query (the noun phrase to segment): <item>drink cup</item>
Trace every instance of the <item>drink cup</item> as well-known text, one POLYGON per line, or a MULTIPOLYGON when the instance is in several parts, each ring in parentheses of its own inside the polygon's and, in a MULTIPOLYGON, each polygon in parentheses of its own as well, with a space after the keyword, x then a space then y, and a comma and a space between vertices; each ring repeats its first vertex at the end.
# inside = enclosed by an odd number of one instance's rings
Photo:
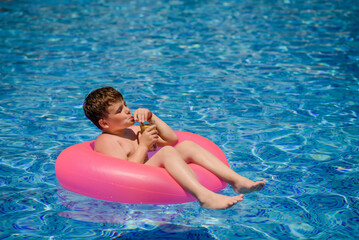
POLYGON ((151 124, 145 124, 141 123, 140 125, 141 133, 143 133, 147 128, 151 126, 151 124))
MULTIPOLYGON (((141 134, 149 127, 153 125, 154 124, 149 123, 143 124, 145 123, 140 123, 141 134)), ((149 151, 153 151, 157 150, 157 144, 154 144, 149 150, 149 151)))

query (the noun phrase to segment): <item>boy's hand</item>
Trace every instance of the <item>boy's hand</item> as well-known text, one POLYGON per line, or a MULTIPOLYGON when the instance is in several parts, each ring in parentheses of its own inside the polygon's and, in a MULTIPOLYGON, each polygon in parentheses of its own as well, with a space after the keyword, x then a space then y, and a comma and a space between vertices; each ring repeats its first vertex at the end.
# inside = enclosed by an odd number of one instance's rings
POLYGON ((147 149, 150 149, 154 146, 153 145, 157 143, 159 136, 158 137, 158 132, 156 128, 156 125, 153 125, 149 127, 140 135, 139 141, 139 145, 141 145, 147 147, 147 149))
POLYGON ((139 121, 141 123, 145 123, 143 122, 148 121, 150 120, 152 116, 152 112, 147 109, 143 108, 140 108, 136 110, 133 115, 135 121, 139 121))

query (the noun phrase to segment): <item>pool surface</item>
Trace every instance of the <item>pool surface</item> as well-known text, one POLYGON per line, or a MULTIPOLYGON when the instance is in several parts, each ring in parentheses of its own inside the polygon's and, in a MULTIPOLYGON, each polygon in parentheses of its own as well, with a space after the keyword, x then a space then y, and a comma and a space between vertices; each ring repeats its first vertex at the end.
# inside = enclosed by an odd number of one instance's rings
MULTIPOLYGON (((0 208, 0 239, 247 239, 359 239, 359 2, 346 0, 275 0, 259 1, 141 0, 131 1, 109 0, 9 0, 0 2, 0 208), (245 195, 245 200, 230 209, 221 211, 202 209, 197 202, 174 205, 135 205, 100 201, 69 192, 59 186, 55 174, 54 166, 57 157, 63 149, 74 144, 95 139, 99 132, 83 114, 82 103, 87 93, 107 84, 121 91, 132 111, 141 106, 149 108, 175 129, 197 133, 208 138, 221 147, 235 171, 253 180, 265 179, 268 183, 262 191, 245 195)), ((233 195, 232 187, 226 187, 221 194, 233 195)))

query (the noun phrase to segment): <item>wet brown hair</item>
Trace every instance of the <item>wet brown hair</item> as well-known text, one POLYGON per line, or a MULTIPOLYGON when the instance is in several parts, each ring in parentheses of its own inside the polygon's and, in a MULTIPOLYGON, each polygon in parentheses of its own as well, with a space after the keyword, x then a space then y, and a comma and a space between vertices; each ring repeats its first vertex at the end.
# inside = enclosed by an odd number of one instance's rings
POLYGON ((99 124, 99 120, 105 117, 108 115, 107 108, 112 104, 120 101, 124 101, 123 97, 121 93, 115 89, 111 87, 104 87, 95 90, 88 94, 84 102, 83 107, 86 117, 92 121, 99 129, 102 129, 100 125, 99 124))

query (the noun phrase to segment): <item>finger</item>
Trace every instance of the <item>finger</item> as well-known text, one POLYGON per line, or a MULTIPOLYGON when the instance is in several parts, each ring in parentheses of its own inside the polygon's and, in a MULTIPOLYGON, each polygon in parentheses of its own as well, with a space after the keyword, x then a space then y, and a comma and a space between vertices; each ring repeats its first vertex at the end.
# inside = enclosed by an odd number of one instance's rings
POLYGON ((136 118, 137 120, 135 121, 139 121, 143 123, 143 121, 141 121, 142 117, 141 119, 142 112, 141 114, 141 109, 137 109, 139 110, 136 110, 136 118))
POLYGON ((145 122, 143 120, 142 114, 143 116, 143 110, 141 108, 137 109, 134 113, 134 115, 133 115, 135 120, 141 122, 141 123, 145 122))
POLYGON ((142 108, 141 111, 140 119, 142 123, 146 121, 146 116, 145 118, 146 114, 145 112, 142 108))
POLYGON ((141 116, 141 121, 144 122, 146 121, 144 112, 141 116))
POLYGON ((144 123, 143 119, 141 115, 138 115, 138 120, 140 123, 144 123))
POLYGON ((156 128, 154 127, 156 126, 152 125, 148 127, 147 126, 146 131, 151 132, 156 128))
POLYGON ((148 110, 147 117, 147 121, 150 121, 152 117, 152 112, 148 110))
POLYGON ((137 114, 137 109, 133 114, 134 120, 137 121, 138 119, 137 115, 138 116, 137 114))

